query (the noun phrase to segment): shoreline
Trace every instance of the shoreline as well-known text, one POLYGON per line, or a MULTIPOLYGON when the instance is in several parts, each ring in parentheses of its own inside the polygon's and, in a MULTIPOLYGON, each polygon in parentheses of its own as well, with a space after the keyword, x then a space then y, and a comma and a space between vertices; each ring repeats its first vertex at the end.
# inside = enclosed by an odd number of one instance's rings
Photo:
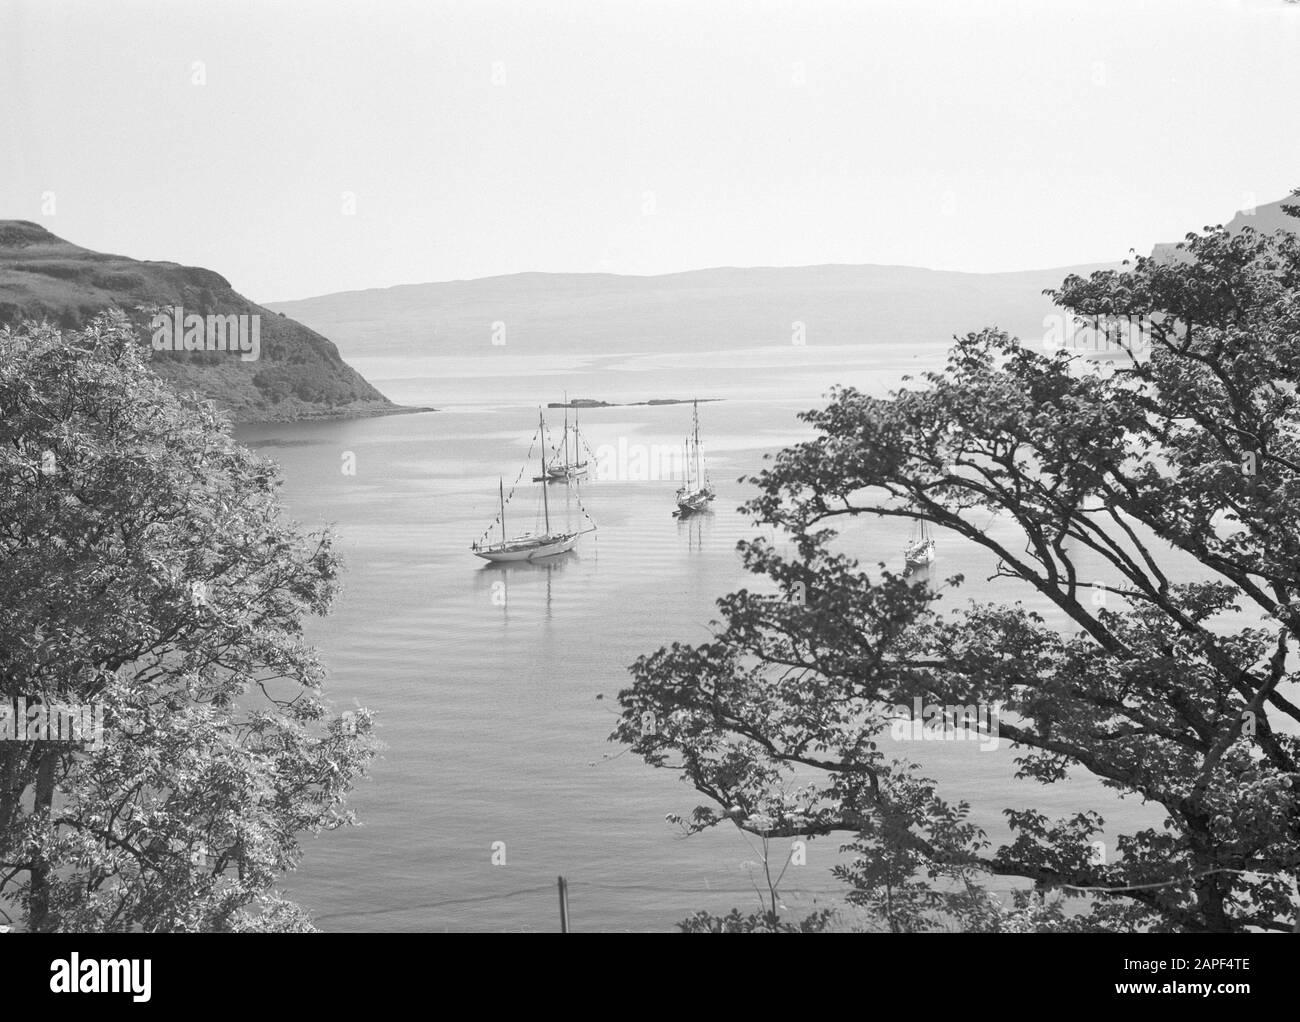
POLYGON ((244 426, 316 421, 333 421, 435 412, 441 411, 437 408, 424 406, 394 406, 374 408, 346 409, 333 412, 326 411, 321 413, 307 412, 279 417, 246 419, 232 415, 232 420, 235 426, 244 426))

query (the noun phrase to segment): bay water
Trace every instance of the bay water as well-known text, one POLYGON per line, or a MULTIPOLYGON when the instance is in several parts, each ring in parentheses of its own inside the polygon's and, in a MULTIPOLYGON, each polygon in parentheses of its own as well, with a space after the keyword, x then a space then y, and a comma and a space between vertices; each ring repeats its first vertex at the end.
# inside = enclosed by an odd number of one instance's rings
MULTIPOLYGON (((652 769, 607 737, 616 724, 616 694, 629 684, 627 664, 667 643, 705 641, 718 597, 740 586, 763 587, 740 566, 735 543, 758 531, 737 508, 754 490, 738 480, 762 469, 764 455, 812 435, 796 413, 823 403, 832 383, 883 394, 906 374, 941 366, 945 348, 793 347, 786 349, 616 356, 353 359, 354 366, 396 402, 440 410, 372 419, 243 426, 238 437, 281 465, 288 512, 307 530, 331 523, 346 563, 342 592, 329 617, 310 621, 307 634, 329 668, 328 694, 338 712, 364 705, 373 712, 384 751, 350 801, 363 825, 307 839, 304 864, 282 887, 327 931, 545 931, 558 929, 557 876, 568 878, 571 926, 579 931, 667 930, 698 909, 758 911, 764 849, 731 826, 688 838, 665 818, 703 802, 673 771, 652 769), (512 530, 531 527, 541 510, 535 463, 523 468, 541 406, 565 394, 614 402, 700 397, 701 432, 717 497, 712 513, 683 520, 672 517, 677 479, 642 479, 643 469, 625 460, 622 477, 549 487, 552 525, 580 524, 584 506, 599 526, 570 554, 538 564, 489 565, 468 550, 498 514, 498 482, 521 480, 506 513, 512 530)), ((1001 810, 1034 805, 1055 816, 1097 808, 1111 833, 1153 821, 1151 808, 1120 800, 1083 773, 1048 788, 1014 780, 1013 750, 980 751, 975 742, 924 742, 898 749, 942 782, 945 798, 970 800, 974 818, 996 842, 1008 836, 1001 810)), ((628 405, 580 411, 581 430, 592 452, 678 451, 690 425, 690 405, 628 405)), ((990 579, 997 565, 984 548, 939 532, 934 577, 967 576, 955 599, 1020 599, 1046 613, 1048 609, 1027 587, 990 579)), ((809 841, 805 864, 787 867, 780 888, 787 915, 844 904, 844 886, 830 874, 841 839, 809 841)), ((867 567, 883 560, 899 571, 909 523, 865 518, 844 525, 844 539, 867 567)), ((790 843, 774 841, 767 853, 779 870, 790 843)), ((547 423, 558 439, 563 412, 550 408, 547 423)), ((1014 533, 991 515, 986 529, 1014 533)))

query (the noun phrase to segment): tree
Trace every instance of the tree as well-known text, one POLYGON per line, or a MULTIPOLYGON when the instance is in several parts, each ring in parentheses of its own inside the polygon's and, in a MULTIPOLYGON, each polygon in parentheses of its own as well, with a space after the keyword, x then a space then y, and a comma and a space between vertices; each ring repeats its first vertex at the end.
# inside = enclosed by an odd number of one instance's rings
POLYGON ((844 834, 851 860, 836 872, 850 884, 849 900, 872 908, 895 929, 935 929, 954 916, 975 928, 1191 931, 1290 930, 1297 920, 1296 878, 1300 863, 1294 637, 1300 626, 1300 249, 1295 236, 1213 228, 1188 237, 1173 260, 1136 259, 1126 269, 1068 278, 1053 295, 1060 306, 1102 337, 1114 366, 1067 349, 1045 355, 994 329, 959 338, 944 368, 881 399, 837 387, 825 408, 803 414, 817 436, 782 452, 754 479, 757 494, 743 509, 772 536, 740 543, 743 561, 768 594, 743 589, 722 598, 710 642, 675 644, 636 660, 614 737, 655 766, 675 769, 704 797, 689 823, 696 832, 727 822, 775 837, 844 834), (1002 806, 1013 839, 995 848, 986 833, 992 807, 952 801, 912 763, 887 755, 891 723, 918 698, 924 707, 1000 708, 1000 736, 1018 751, 1016 779, 1049 786, 1080 770, 1157 808, 1162 825, 1119 835, 1106 858, 1093 849, 1105 819, 1091 808, 1058 819, 1032 807, 1002 806), (1068 626, 1061 629, 1019 602, 985 602, 944 610, 961 576, 940 585, 881 568, 869 577, 836 526, 863 514, 919 520, 996 554, 997 577, 1028 583, 1068 626), (1011 918, 992 911, 983 885, 990 876, 1023 878, 1040 893, 1079 895, 1080 912, 1011 918))
POLYGON ((311 929, 304 912, 276 895, 273 884, 300 861, 300 836, 352 822, 342 803, 374 753, 368 712, 331 715, 322 694, 323 669, 301 633, 305 616, 325 612, 336 590, 339 565, 328 532, 305 536, 282 517, 276 468, 232 440, 229 420, 193 395, 178 397, 152 372, 127 320, 114 312, 73 335, 31 325, 0 333, 0 708, 33 708, 79 707, 82 721, 101 715, 102 742, 58 741, 14 728, 0 745, 0 908, 9 920, 39 931, 311 929))
POLYGON ((725 916, 714 916, 704 912, 699 912, 678 924, 683 933, 814 933, 827 932, 834 921, 834 913, 830 910, 818 910, 797 924, 782 922, 774 912, 744 915, 734 909, 725 916))

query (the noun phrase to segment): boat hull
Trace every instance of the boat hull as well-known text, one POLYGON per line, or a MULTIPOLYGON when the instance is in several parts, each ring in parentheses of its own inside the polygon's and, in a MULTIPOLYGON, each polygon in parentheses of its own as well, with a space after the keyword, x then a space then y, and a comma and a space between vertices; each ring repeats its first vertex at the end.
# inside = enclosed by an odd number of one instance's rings
POLYGON ((908 568, 920 568, 927 567, 935 561, 935 542, 930 540, 908 551, 905 556, 905 561, 908 568))
POLYGON ((472 550, 476 556, 492 562, 506 562, 533 561, 562 554, 572 550, 581 534, 575 533, 554 537, 535 543, 525 544, 513 543, 472 550))
POLYGON ((673 514, 677 516, 683 516, 707 510, 715 495, 711 490, 699 490, 686 494, 680 494, 677 499, 677 509, 673 514))
POLYGON ((550 469, 545 476, 532 477, 534 482, 562 482, 587 477, 587 463, 584 462, 567 468, 550 469))

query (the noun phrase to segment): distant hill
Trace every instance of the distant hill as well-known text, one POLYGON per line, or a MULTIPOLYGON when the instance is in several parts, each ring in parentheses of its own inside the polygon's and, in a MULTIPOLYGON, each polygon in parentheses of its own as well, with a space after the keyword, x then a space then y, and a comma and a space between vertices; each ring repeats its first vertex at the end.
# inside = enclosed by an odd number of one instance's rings
POLYGON ((155 353, 153 363, 160 374, 180 390, 193 389, 229 410, 237 421, 276 421, 309 418, 380 414, 400 410, 343 361, 335 344, 301 323, 253 303, 233 290, 229 282, 213 271, 165 262, 143 261, 91 251, 66 242, 36 224, 25 221, 0 221, 0 325, 14 325, 25 319, 47 320, 69 329, 82 326, 107 307, 120 307, 140 324, 142 338, 149 339, 148 316, 133 310, 145 305, 182 306, 187 314, 261 315, 261 357, 254 361, 242 361, 237 355, 220 352, 155 353))
POLYGON ((977 274, 874 265, 828 265, 788 268, 719 268, 656 276, 526 273, 464 281, 407 285, 267 304, 333 337, 350 357, 384 356, 650 352, 730 349, 789 344, 800 322, 808 345, 902 344, 940 340, 992 325, 1028 339, 1041 337, 1053 304, 1040 292, 1059 285, 1067 275, 1114 267, 1115 263, 1007 273, 977 274), (504 329, 504 346, 493 346, 493 334, 504 329))
MULTIPOLYGON (((1290 196, 1256 208, 1254 212, 1238 211, 1226 225, 1229 231, 1235 234, 1248 226, 1261 233, 1271 233, 1280 229, 1295 232, 1300 229, 1300 219, 1287 214, 1282 207, 1300 205, 1300 198, 1290 196)), ((1151 257, 1161 261, 1189 258, 1183 253, 1178 252, 1175 242, 1155 244, 1151 257)))

